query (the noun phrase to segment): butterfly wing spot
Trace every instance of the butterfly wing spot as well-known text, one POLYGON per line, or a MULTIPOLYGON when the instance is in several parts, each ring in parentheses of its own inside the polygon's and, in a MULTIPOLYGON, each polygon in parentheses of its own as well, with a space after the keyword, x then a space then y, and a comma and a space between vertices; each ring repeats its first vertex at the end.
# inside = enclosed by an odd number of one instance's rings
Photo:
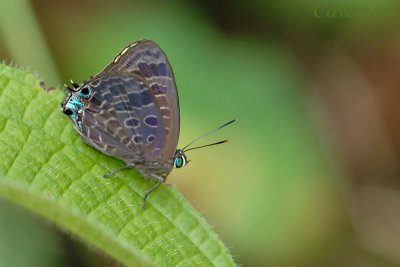
POLYGON ((140 121, 136 118, 129 118, 124 121, 124 126, 127 128, 138 128, 140 125, 140 121))
POLYGON ((153 115, 149 115, 145 117, 143 121, 147 126, 154 128, 156 128, 158 124, 157 117, 153 115))
POLYGON ((149 135, 147 138, 147 143, 151 143, 155 138, 155 136, 153 135, 149 135))
POLYGON ((158 148, 154 148, 156 149, 153 149, 152 153, 154 157, 160 157, 161 155, 161 150, 158 148))
POLYGON ((142 144, 143 140, 143 137, 140 135, 136 135, 133 137, 133 141, 134 143, 139 145, 142 144))

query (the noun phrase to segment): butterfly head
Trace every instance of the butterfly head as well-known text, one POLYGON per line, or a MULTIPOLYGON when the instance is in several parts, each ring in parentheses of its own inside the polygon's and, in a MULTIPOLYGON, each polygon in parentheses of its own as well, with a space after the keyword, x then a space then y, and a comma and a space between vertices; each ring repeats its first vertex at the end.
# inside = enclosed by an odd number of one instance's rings
POLYGON ((174 160, 174 167, 177 168, 181 168, 185 166, 189 161, 188 161, 186 156, 182 150, 181 149, 177 149, 175 153, 174 160))

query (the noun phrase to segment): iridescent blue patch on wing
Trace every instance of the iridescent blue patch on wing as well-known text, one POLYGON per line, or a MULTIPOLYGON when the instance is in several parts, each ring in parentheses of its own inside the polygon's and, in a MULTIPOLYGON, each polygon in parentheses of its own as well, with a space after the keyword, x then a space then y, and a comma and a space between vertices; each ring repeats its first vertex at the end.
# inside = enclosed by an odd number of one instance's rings
POLYGON ((158 122, 157 121, 157 117, 150 115, 148 116, 144 119, 144 121, 145 123, 150 126, 157 126, 158 122))

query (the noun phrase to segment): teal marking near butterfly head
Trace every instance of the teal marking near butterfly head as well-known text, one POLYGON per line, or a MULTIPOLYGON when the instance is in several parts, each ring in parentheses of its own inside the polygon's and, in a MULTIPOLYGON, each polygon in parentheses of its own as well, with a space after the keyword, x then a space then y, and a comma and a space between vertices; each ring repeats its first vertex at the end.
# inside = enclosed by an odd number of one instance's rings
POLYGON ((87 85, 81 89, 79 93, 80 96, 89 99, 92 93, 92 92, 89 85, 87 85))

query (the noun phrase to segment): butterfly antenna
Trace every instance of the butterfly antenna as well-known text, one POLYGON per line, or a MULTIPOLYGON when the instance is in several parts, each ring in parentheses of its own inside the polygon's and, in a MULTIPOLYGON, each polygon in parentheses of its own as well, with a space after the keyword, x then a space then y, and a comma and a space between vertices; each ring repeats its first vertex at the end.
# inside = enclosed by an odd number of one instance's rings
POLYGON ((234 119, 222 125, 198 138, 191 142, 182 149, 182 151, 186 151, 191 150, 197 148, 209 146, 220 144, 227 142, 229 140, 226 140, 222 141, 207 145, 193 148, 186 150, 185 149, 204 138, 221 129, 236 121, 238 119, 234 119))
POLYGON ((230 140, 224 140, 210 144, 200 146, 196 147, 190 148, 184 151, 183 150, 181 151, 185 152, 196 149, 201 148, 212 146, 225 143, 229 141, 230 140))
POLYGON ((72 92, 75 91, 66 84, 64 84, 65 89, 69 91, 67 92, 72 92))
POLYGON ((70 80, 71 84, 72 84, 73 88, 72 88, 66 84, 64 84, 65 88, 70 92, 75 92, 79 91, 76 89, 79 88, 79 85, 77 84, 72 80, 70 80))

